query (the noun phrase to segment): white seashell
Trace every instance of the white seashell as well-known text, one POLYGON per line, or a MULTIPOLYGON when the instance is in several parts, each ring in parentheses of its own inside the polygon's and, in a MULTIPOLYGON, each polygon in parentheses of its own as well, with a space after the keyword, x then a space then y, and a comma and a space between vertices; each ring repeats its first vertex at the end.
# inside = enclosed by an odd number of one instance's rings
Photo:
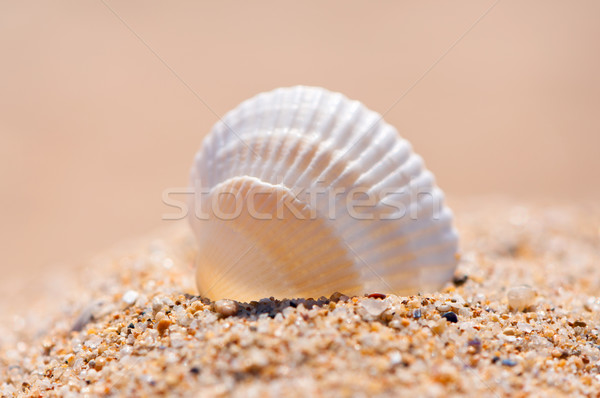
POLYGON ((351 295, 376 292, 406 294, 437 289, 451 278, 457 262, 457 235, 452 225, 452 212, 443 205, 443 194, 435 185, 433 174, 425 169, 421 158, 412 152, 411 145, 376 113, 340 94, 317 88, 298 86, 260 94, 244 102, 216 124, 196 156, 190 177, 196 193, 190 221, 199 245, 196 278, 200 294, 216 299, 254 300, 266 297, 318 297, 338 291, 351 295), (351 206, 360 198, 372 200, 369 206, 351 206))

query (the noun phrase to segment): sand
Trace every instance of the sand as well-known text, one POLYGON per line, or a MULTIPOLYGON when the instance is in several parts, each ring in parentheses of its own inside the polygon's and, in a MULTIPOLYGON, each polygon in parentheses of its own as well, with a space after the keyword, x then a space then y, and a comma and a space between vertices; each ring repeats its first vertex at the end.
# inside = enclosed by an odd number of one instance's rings
POLYGON ((264 397, 295 396, 491 396, 598 396, 600 392, 600 299, 600 208, 590 205, 535 205, 471 200, 454 203, 463 256, 454 278, 438 292, 405 297, 386 295, 348 297, 339 292, 328 297, 236 303, 195 296, 193 272, 195 253, 193 239, 184 223, 163 230, 162 237, 94 259, 80 272, 53 279, 37 304, 13 314, 10 308, 2 308, 4 321, 0 329, 0 396, 55 396, 152 396, 156 395, 264 397))

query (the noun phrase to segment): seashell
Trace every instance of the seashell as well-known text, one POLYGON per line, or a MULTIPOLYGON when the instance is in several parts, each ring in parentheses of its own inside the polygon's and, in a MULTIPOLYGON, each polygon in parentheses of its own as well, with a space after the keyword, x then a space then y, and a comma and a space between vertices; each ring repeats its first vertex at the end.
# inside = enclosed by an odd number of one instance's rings
POLYGON ((200 294, 214 299, 225 298, 244 301, 270 297, 320 297, 338 291, 351 295, 377 292, 403 295, 438 289, 452 277, 457 261, 458 236, 452 225, 452 212, 443 204, 444 196, 420 157, 412 152, 411 145, 376 113, 340 94, 317 88, 298 86, 260 94, 244 102, 218 122, 204 141, 192 167, 191 178, 195 193, 190 221, 199 246, 196 274, 197 284, 200 294))

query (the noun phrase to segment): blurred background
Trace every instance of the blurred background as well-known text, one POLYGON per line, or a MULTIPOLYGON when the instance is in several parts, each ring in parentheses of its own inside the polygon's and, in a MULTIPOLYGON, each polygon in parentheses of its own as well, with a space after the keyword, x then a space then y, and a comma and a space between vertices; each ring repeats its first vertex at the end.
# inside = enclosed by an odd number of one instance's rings
POLYGON ((0 264, 5 294, 20 294, 27 278, 42 269, 49 270, 75 266, 95 253, 166 224, 160 217, 171 210, 160 201, 165 188, 185 186, 191 161, 204 136, 220 116, 254 94, 278 87, 300 84, 322 86, 361 101, 386 117, 425 159, 452 203, 462 197, 501 195, 527 200, 562 201, 597 200, 600 196, 600 1, 531 1, 391 2, 372 4, 354 2, 288 3, 179 2, 98 0, 94 1, 0 2, 0 188, 2 260, 0 264))

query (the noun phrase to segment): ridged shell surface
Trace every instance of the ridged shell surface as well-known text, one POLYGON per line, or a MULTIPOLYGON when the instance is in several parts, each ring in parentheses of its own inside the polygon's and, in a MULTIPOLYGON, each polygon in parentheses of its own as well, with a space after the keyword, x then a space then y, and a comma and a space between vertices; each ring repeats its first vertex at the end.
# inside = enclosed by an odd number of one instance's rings
POLYGON ((260 94, 244 102, 218 122, 204 141, 192 168, 191 179, 195 192, 190 220, 199 245, 196 274, 199 293, 214 299, 227 298, 245 301, 271 297, 281 298, 327 296, 337 291, 350 295, 376 292, 380 293, 409 294, 437 289, 450 279, 457 262, 457 235, 452 225, 452 215, 431 173, 425 169, 422 160, 392 126, 383 121, 380 115, 367 109, 359 102, 320 88, 297 86, 260 94))

